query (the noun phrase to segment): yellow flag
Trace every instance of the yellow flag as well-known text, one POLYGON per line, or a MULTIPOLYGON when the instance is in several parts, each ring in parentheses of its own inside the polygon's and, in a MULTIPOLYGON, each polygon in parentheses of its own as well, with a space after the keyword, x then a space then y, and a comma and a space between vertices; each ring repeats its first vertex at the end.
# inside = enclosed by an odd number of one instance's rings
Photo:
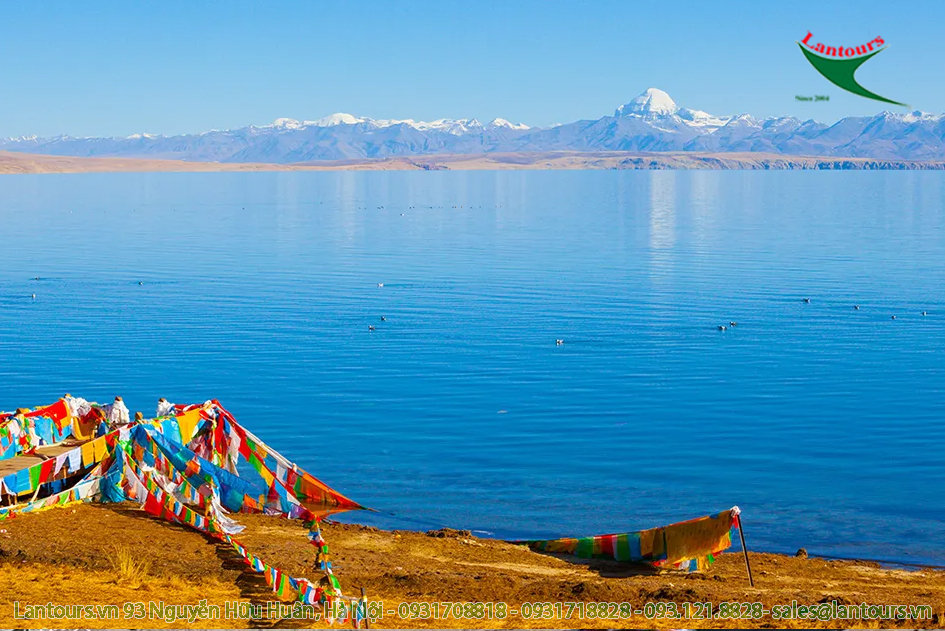
POLYGON ((200 409, 195 409, 184 413, 176 417, 179 425, 182 441, 185 445, 193 438, 196 427, 200 420, 200 409))
POLYGON ((93 451, 95 462, 100 462, 105 458, 108 452, 107 444, 105 438, 106 437, 100 437, 91 443, 93 447, 93 451))
POLYGON ((93 446, 94 442, 87 442, 81 445, 82 462, 83 466, 89 466, 95 462, 94 448, 93 446))

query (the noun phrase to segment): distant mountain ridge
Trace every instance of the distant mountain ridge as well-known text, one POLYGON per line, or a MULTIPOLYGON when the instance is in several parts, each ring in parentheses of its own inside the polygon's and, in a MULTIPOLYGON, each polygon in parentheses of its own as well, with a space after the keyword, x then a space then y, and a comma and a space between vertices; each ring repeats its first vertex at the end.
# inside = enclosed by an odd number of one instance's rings
POLYGON ((284 164, 445 154, 523 153, 556 151, 707 152, 759 152, 788 155, 868 158, 880 160, 945 160, 945 115, 916 112, 899 114, 886 111, 871 117, 847 117, 832 125, 789 117, 755 118, 749 115, 715 116, 702 111, 679 107, 667 93, 652 87, 616 110, 613 115, 544 128, 535 128, 498 118, 484 124, 474 119, 441 119, 429 122, 409 120, 378 120, 341 113, 310 121, 281 118, 269 125, 175 136, 137 134, 125 138, 25 137, 0 140, 0 150, 62 156, 144 158, 235 163, 256 162, 284 164))

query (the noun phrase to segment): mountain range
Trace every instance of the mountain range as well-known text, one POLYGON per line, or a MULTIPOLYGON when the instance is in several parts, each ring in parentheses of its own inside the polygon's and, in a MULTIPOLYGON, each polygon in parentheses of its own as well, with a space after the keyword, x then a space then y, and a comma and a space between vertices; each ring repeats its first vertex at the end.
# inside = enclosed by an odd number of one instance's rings
POLYGON ((715 116, 702 111, 679 107, 666 92, 652 87, 619 108, 611 115, 543 128, 514 124, 498 117, 485 125, 475 119, 442 119, 430 122, 407 120, 378 120, 341 113, 310 121, 281 118, 268 125, 174 136, 139 134, 127 137, 80 138, 67 136, 44 138, 32 136, 0 140, 0 150, 61 156, 170 159, 206 162, 285 164, 443 154, 529 153, 554 151, 701 152, 757 152, 799 156, 849 157, 888 160, 945 160, 945 115, 920 112, 894 113, 886 111, 871 117, 847 117, 831 125, 790 117, 755 118, 749 115, 715 116))

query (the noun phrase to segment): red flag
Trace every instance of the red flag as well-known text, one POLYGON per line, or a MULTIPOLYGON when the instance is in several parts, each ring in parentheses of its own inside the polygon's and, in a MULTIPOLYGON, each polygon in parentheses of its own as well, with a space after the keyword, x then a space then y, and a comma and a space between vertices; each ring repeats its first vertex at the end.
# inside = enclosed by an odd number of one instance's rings
POLYGON ((52 478, 54 474, 55 458, 51 458, 46 460, 41 464, 39 478, 39 483, 41 484, 52 478))

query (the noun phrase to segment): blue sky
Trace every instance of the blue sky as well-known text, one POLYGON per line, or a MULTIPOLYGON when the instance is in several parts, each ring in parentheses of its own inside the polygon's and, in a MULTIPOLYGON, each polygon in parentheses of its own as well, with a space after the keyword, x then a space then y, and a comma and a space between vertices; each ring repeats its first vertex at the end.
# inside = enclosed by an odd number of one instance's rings
POLYGON ((830 3, 824 0, 780 2, 476 2, 220 2, 156 2, 7 2, 0 4, 0 135, 126 135, 139 132, 175 134, 267 123, 281 116, 308 120, 339 111, 377 118, 504 118, 537 126, 603 116, 649 87, 664 88, 680 105, 719 114, 790 115, 830 122, 844 116, 875 114, 887 106, 840 91, 810 68, 794 42, 812 31, 816 40, 854 46, 882 35, 890 47, 856 73, 861 84, 875 92, 926 111, 945 112, 945 37, 945 3, 931 1, 830 3), (796 103, 797 95, 829 94, 829 103, 796 103))

